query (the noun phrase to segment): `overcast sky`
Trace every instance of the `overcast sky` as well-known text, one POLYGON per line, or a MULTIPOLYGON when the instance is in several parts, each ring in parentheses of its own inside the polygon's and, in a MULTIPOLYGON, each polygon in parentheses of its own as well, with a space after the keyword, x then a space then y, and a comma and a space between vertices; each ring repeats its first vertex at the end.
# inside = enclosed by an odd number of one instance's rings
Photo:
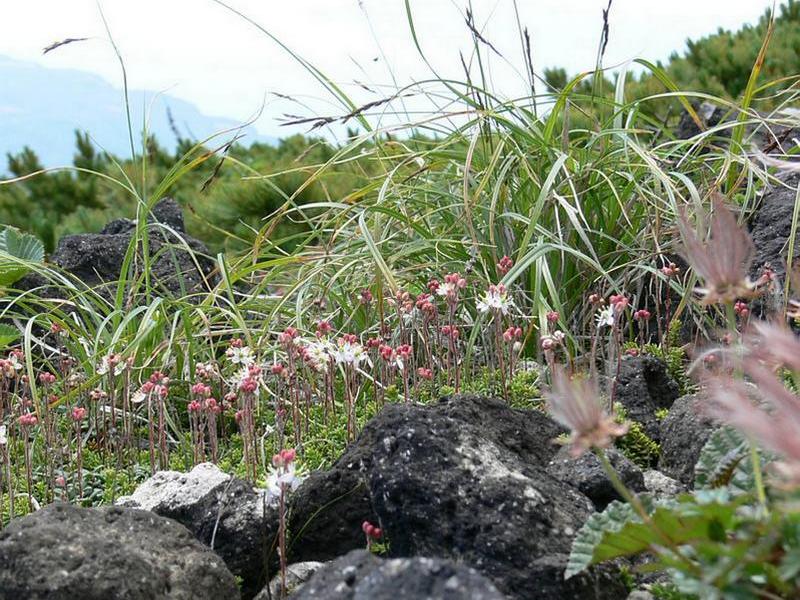
MULTIPOLYGON (((164 91, 190 101, 208 114, 248 119, 267 98, 266 110, 256 125, 263 134, 284 135, 289 131, 279 126, 278 116, 286 112, 299 113, 303 109, 270 94, 275 91, 302 100, 316 113, 338 113, 318 83, 294 61, 288 53, 254 27, 212 0, 99 0, 126 65, 130 87, 164 91)), ((343 87, 360 103, 377 99, 395 79, 400 85, 431 76, 415 51, 402 0, 229 0, 229 5, 246 14, 343 87), (356 80, 376 90, 373 94, 355 84, 356 80)), ((49 66, 75 68, 98 73, 116 85, 121 85, 119 65, 107 38, 96 0, 2 0, 4 18, 0 19, 0 54, 49 66), (89 41, 65 46, 43 56, 43 47, 67 37, 91 37, 89 41)), ((755 22, 773 0, 614 0, 610 17, 611 33, 605 62, 607 66, 637 58, 666 59, 672 51, 684 49, 686 39, 713 33, 719 27, 734 29, 746 22, 755 22)), ((608 0, 517 0, 520 20, 531 31, 534 66, 540 72, 548 66, 564 66, 572 73, 593 67, 601 28, 601 12, 608 0)), ((468 0, 410 0, 421 45, 438 73, 461 78, 459 51, 469 54, 470 43, 462 12, 468 0)), ((522 65, 513 0, 472 0, 476 23, 488 40, 512 63, 511 67, 494 58, 492 72, 494 88, 508 98, 524 92, 524 81, 513 69, 522 65)))

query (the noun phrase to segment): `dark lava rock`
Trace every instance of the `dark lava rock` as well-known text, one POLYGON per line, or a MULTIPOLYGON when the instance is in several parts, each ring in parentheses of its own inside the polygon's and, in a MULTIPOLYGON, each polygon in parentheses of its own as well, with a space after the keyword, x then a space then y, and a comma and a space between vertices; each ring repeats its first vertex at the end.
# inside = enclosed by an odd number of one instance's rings
MULTIPOLYGON (((755 248, 750 276, 754 280, 758 279, 765 264, 769 265, 776 274, 775 288, 779 293, 783 288, 783 283, 786 273, 787 244, 791 234, 792 220, 797 187, 800 182, 800 173, 794 173, 782 177, 783 185, 773 186, 765 190, 758 209, 751 220, 750 232, 755 248)), ((795 260, 791 270, 800 266, 800 239, 795 245, 795 260)))
POLYGON ((210 463, 197 465, 189 474, 163 470, 141 484, 131 496, 119 499, 118 504, 128 507, 149 510, 161 516, 173 519, 188 528, 200 542, 214 550, 223 560, 232 573, 242 578, 242 597, 251 598, 263 588, 268 578, 267 568, 269 551, 277 535, 277 515, 274 509, 265 505, 263 494, 256 491, 249 483, 229 476, 210 463))
MULTIPOLYGON (((208 250, 203 243, 186 235, 180 206, 173 199, 165 198, 152 209, 148 224, 150 263, 150 277, 156 290, 166 295, 182 295, 207 289, 206 283, 214 268, 214 262, 208 255, 208 250), (173 229, 174 233, 155 223, 160 223, 173 229)), ((50 260, 88 286, 96 289, 108 297, 115 292, 114 282, 118 281, 129 245, 134 234, 135 222, 125 219, 111 221, 100 233, 91 233, 66 236, 60 240, 50 260)), ((47 284, 40 276, 28 275, 17 284, 20 289, 30 289, 47 284)), ((48 291, 57 294, 55 290, 48 291)))
POLYGON ((717 426, 715 422, 703 413, 702 408, 703 396, 696 394, 681 397, 673 405, 661 428, 661 453, 658 465, 658 470, 692 488, 694 480, 694 469, 703 447, 717 426))
MULTIPOLYGON (((703 125, 708 128, 716 126, 720 123, 726 112, 723 108, 707 102, 696 104, 694 108, 703 125)), ((685 140, 693 137, 701 132, 700 128, 688 112, 684 111, 682 114, 676 129, 674 133, 676 138, 685 140)))
POLYGON ((383 560, 364 550, 355 550, 320 569, 292 598, 299 600, 503 600, 504 596, 484 577, 475 570, 448 560, 417 557, 383 560))
POLYGON ((171 599, 200 600, 236 599, 240 596, 233 577, 220 558, 197 541, 184 526, 149 512, 118 507, 92 509, 57 503, 24 517, 14 520, 4 529, 0 530, 0 600, 7 600, 141 600, 171 599))
MULTIPOLYGON (((292 501, 291 531, 299 532, 293 543, 291 560, 298 560, 295 549, 308 545, 302 525, 307 515, 314 517, 305 526, 322 531, 336 531, 332 522, 344 517, 353 519, 345 539, 328 539, 329 545, 364 547, 359 522, 368 519, 382 527, 387 536, 392 557, 428 556, 451 559, 475 568, 511 598, 624 598, 623 588, 611 569, 597 569, 564 582, 563 574, 573 535, 593 510, 591 502, 573 487, 551 477, 546 468, 558 449, 551 441, 565 430, 541 412, 512 409, 500 400, 471 396, 453 396, 431 406, 391 405, 384 408, 366 427, 325 478, 308 478, 292 501), (345 515, 341 505, 324 503, 335 497, 354 498, 356 515, 345 515), (362 481, 364 492, 353 484, 362 481)), ((319 559, 306 551, 303 560, 319 559)))
POLYGON ((361 470, 363 454, 368 454, 369 447, 364 446, 352 446, 349 451, 328 470, 312 472, 304 483, 295 491, 290 500, 291 505, 289 529, 294 532, 300 532, 290 540, 289 557, 295 562, 332 560, 352 550, 365 547, 365 538, 361 528, 364 521, 378 523, 364 475, 361 470))
POLYGON ((617 380, 615 401, 621 403, 626 411, 627 417, 640 423, 648 436, 656 441, 660 439, 660 422, 656 415, 656 410, 670 408, 679 395, 679 386, 668 373, 666 365, 662 360, 647 355, 635 357, 624 357, 617 380))
MULTIPOLYGON (((596 509, 601 511, 613 500, 623 501, 622 497, 617 493, 607 476, 598 457, 593 452, 587 452, 576 459, 571 456, 568 448, 563 448, 554 458, 548 467, 548 472, 557 479, 575 487, 588 497, 593 503, 596 509)), ((615 449, 606 450, 606 455, 622 481, 628 489, 637 492, 645 491, 644 477, 640 468, 615 449)))

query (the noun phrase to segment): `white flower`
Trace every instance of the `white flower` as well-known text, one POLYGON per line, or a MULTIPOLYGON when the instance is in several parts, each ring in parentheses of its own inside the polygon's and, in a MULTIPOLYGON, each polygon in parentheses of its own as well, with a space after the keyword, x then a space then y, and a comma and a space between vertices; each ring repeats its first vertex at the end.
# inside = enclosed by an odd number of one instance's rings
POLYGON ((307 353, 307 357, 310 362, 312 367, 317 371, 324 371, 328 366, 330 358, 335 352, 334 346, 329 342, 322 340, 311 342, 306 346, 307 353))
POLYGON ((209 363, 197 362, 195 369, 195 373, 197 377, 205 379, 211 379, 217 377, 217 372, 216 367, 213 363, 209 363))
POLYGON ((351 342, 341 339, 336 349, 333 353, 333 355, 337 363, 342 364, 351 364, 356 366, 368 358, 368 357, 362 345, 356 342, 351 342))
POLYGON ((146 399, 146 395, 141 388, 132 395, 130 399, 133 404, 142 404, 146 399))
POLYGON ((111 370, 111 366, 113 365, 113 374, 116 376, 120 375, 125 369, 127 362, 121 358, 118 354, 109 354, 102 358, 96 370, 97 374, 102 375, 108 374, 111 370))
POLYGON ((277 504, 280 498, 282 491, 293 492, 301 485, 305 478, 297 473, 294 463, 287 466, 273 469, 267 477, 266 486, 267 501, 271 504, 277 504))
POLYGON ((507 288, 502 284, 495 285, 490 285, 488 289, 485 293, 483 299, 477 302, 477 308, 482 312, 487 312, 491 310, 500 311, 503 315, 507 315, 510 309, 514 304, 512 299, 508 297, 507 288))
POLYGON ((615 323, 615 317, 614 308, 612 304, 601 310, 600 310, 596 316, 596 322, 598 329, 606 326, 613 327, 615 323))
POLYGON ((453 296, 458 293, 458 288, 456 284, 451 282, 445 282, 440 284, 436 291, 437 294, 444 297, 453 296))
POLYGON ((0 446, 4 446, 7 445, 8 441, 7 436, 7 426, 5 425, 0 425, 0 446))
POLYGON ((14 370, 17 371, 21 370, 23 368, 23 364, 19 359, 18 353, 13 352, 8 356, 8 361, 14 370))
POLYGON ((255 363, 255 358, 251 349, 247 346, 240 347, 231 347, 226 350, 226 355, 233 364, 240 364, 246 367, 250 366, 255 363))

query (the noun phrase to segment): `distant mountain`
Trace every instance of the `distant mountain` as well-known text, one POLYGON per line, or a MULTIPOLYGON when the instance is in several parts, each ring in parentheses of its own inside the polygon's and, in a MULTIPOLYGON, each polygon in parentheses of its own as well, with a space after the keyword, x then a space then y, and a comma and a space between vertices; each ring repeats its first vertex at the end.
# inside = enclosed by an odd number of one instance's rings
MULTIPOLYGON (((106 150, 124 157, 130 156, 123 92, 97 75, 77 70, 46 68, 33 63, 0 56, 0 173, 6 171, 6 153, 19 151, 26 145, 34 149, 46 167, 71 164, 75 148, 75 129, 88 131, 97 144, 106 150)), ((163 146, 174 148, 176 139, 169 122, 169 112, 181 136, 202 139, 213 133, 238 126, 238 122, 232 119, 204 115, 193 104, 167 95, 141 90, 129 90, 132 120, 137 150, 141 149, 141 134, 144 110, 149 113, 149 131, 163 146)), ((244 141, 275 141, 256 134, 255 128, 246 128, 244 141)))

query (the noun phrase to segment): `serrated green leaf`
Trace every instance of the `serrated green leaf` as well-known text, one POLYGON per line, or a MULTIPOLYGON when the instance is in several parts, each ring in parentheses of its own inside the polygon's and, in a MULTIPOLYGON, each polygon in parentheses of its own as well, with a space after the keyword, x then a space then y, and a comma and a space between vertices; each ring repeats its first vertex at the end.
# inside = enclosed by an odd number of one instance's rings
POLYGON ((641 500, 649 520, 646 524, 632 506, 614 500, 603 512, 592 515, 578 533, 575 538, 565 574, 567 579, 583 571, 590 566, 611 559, 638 554, 654 547, 679 546, 693 541, 714 540, 723 537, 731 525, 738 503, 732 501, 726 490, 705 491, 702 498, 687 494, 677 499, 654 500, 648 496, 641 496, 641 500))
POLYGON ((42 262, 44 258, 44 246, 40 240, 31 234, 23 233, 11 227, 7 227, 0 232, 0 286, 7 286, 12 284, 30 271, 30 264, 42 262))

